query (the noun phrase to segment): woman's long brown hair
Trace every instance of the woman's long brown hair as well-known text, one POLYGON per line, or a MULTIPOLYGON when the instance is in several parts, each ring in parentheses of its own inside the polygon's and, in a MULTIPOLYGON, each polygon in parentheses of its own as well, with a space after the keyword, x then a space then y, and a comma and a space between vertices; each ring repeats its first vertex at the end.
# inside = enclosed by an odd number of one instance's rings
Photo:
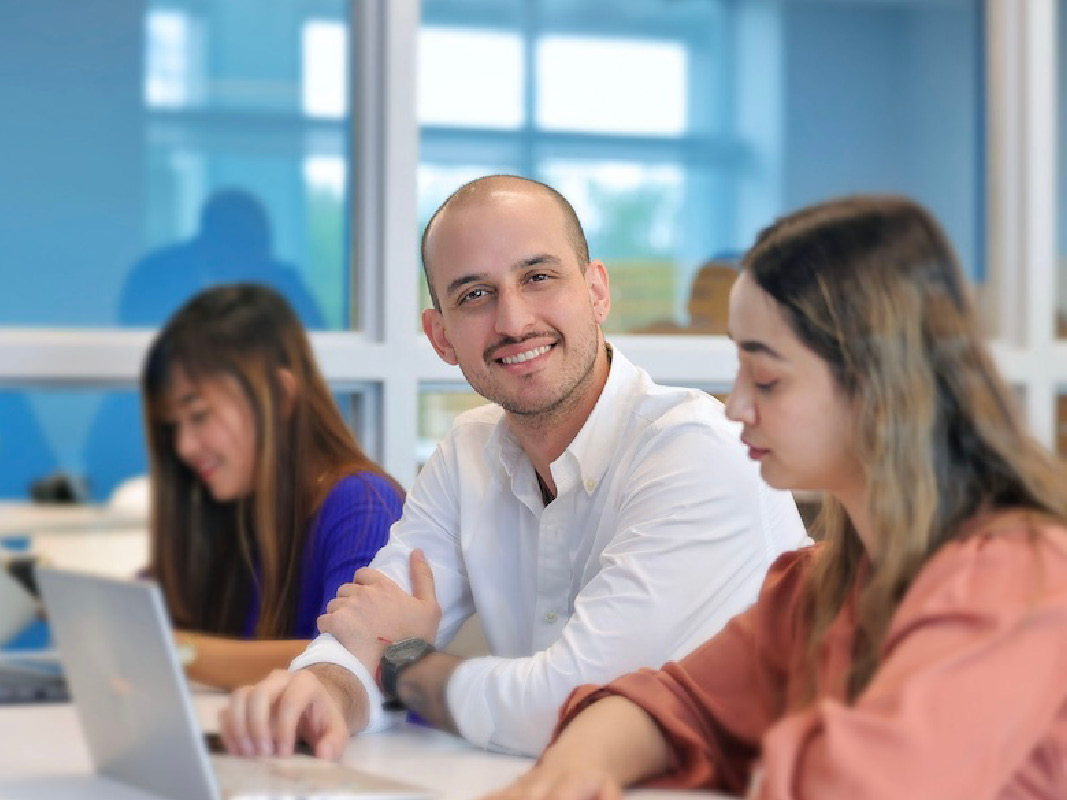
POLYGON ((158 580, 176 627, 225 635, 240 635, 250 612, 254 581, 259 583, 260 604, 255 638, 287 638, 293 635, 304 551, 314 516, 336 481, 348 474, 377 473, 401 488, 363 453, 348 429, 314 360, 309 340, 293 309, 277 292, 259 284, 218 285, 195 296, 172 317, 152 343, 143 365, 141 388, 151 474, 150 573, 158 580), (177 368, 193 383, 228 376, 234 379, 252 407, 256 437, 252 493, 234 502, 217 502, 176 452, 174 425, 167 415, 168 388, 177 368), (288 391, 281 378, 283 369, 293 376, 294 391, 288 391))
POLYGON ((827 629, 840 610, 865 558, 869 555, 871 572, 859 596, 857 639, 847 694, 853 698, 867 685, 878 664, 879 651, 892 616, 918 572, 939 547, 958 536, 963 522, 984 510, 1021 506, 1067 522, 1066 481, 1061 465, 1028 434, 986 348, 964 278, 947 238, 931 215, 913 201, 897 197, 853 197, 818 204, 783 218, 761 234, 742 266, 779 305, 797 338, 828 364, 838 385, 856 407, 854 436, 869 488, 869 516, 878 552, 867 554, 841 504, 827 496, 814 530, 826 543, 812 567, 806 600, 811 645, 808 660, 809 696, 813 694, 817 650, 827 629))

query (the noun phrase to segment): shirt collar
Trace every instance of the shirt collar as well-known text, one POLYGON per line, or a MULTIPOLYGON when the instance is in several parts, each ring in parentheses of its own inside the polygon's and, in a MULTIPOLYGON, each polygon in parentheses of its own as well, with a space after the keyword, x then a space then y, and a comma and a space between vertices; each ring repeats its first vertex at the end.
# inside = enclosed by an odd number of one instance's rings
POLYGON ((557 465, 562 466, 561 462, 569 461, 587 495, 592 494, 599 484, 614 457, 615 444, 623 440, 623 429, 629 422, 629 414, 619 413, 625 397, 629 395, 634 385, 639 379, 639 370, 617 349, 613 348, 608 377, 604 388, 587 420, 565 451, 553 465, 554 478, 557 465))
MULTIPOLYGON (((610 361, 608 377, 600 396, 582 428, 557 460, 552 465, 553 477, 560 495, 570 491, 575 482, 579 482, 587 494, 591 494, 599 484, 613 457, 612 444, 620 440, 622 427, 627 423, 627 415, 618 413, 621 399, 627 395, 639 377, 639 370, 610 343, 605 343, 609 349, 610 361)), ((502 414, 485 446, 485 456, 489 464, 500 463, 509 477, 513 477, 520 463, 528 463, 528 458, 507 424, 506 416, 502 414)))

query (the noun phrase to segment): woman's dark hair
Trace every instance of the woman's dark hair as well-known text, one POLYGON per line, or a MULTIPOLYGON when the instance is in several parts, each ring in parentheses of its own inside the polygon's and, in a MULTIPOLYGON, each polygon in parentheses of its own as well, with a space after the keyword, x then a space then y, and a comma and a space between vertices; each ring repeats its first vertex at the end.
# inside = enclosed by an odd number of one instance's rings
POLYGON ((226 635, 241 635, 258 588, 259 608, 256 638, 292 637, 304 551, 314 516, 336 481, 348 474, 377 473, 396 483, 362 452, 342 417, 315 362, 308 337, 293 309, 280 294, 261 284, 218 285, 193 297, 169 320, 149 348, 142 370, 141 388, 151 473, 150 572, 159 582, 176 627, 226 635), (231 377, 251 405, 255 430, 253 488, 250 496, 230 502, 218 502, 177 454, 168 393, 177 370, 192 383, 231 377))

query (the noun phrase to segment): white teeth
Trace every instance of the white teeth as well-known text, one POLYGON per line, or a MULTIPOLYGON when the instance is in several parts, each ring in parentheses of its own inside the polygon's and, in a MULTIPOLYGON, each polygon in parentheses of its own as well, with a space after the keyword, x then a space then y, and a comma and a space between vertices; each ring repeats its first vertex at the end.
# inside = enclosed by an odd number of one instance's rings
POLYGON ((508 365, 521 363, 546 353, 551 349, 550 344, 539 348, 512 356, 500 358, 501 362, 508 365))

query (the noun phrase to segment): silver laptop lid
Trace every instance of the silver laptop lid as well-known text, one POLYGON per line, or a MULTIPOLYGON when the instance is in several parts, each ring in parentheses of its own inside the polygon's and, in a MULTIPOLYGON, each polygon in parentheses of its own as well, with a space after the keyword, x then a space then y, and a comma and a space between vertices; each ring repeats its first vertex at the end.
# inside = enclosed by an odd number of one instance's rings
POLYGON ((37 575, 51 627, 94 765, 99 773, 156 794, 178 800, 218 800, 219 794, 183 675, 171 638, 169 622, 158 587, 151 582, 118 580, 38 566, 37 575))

